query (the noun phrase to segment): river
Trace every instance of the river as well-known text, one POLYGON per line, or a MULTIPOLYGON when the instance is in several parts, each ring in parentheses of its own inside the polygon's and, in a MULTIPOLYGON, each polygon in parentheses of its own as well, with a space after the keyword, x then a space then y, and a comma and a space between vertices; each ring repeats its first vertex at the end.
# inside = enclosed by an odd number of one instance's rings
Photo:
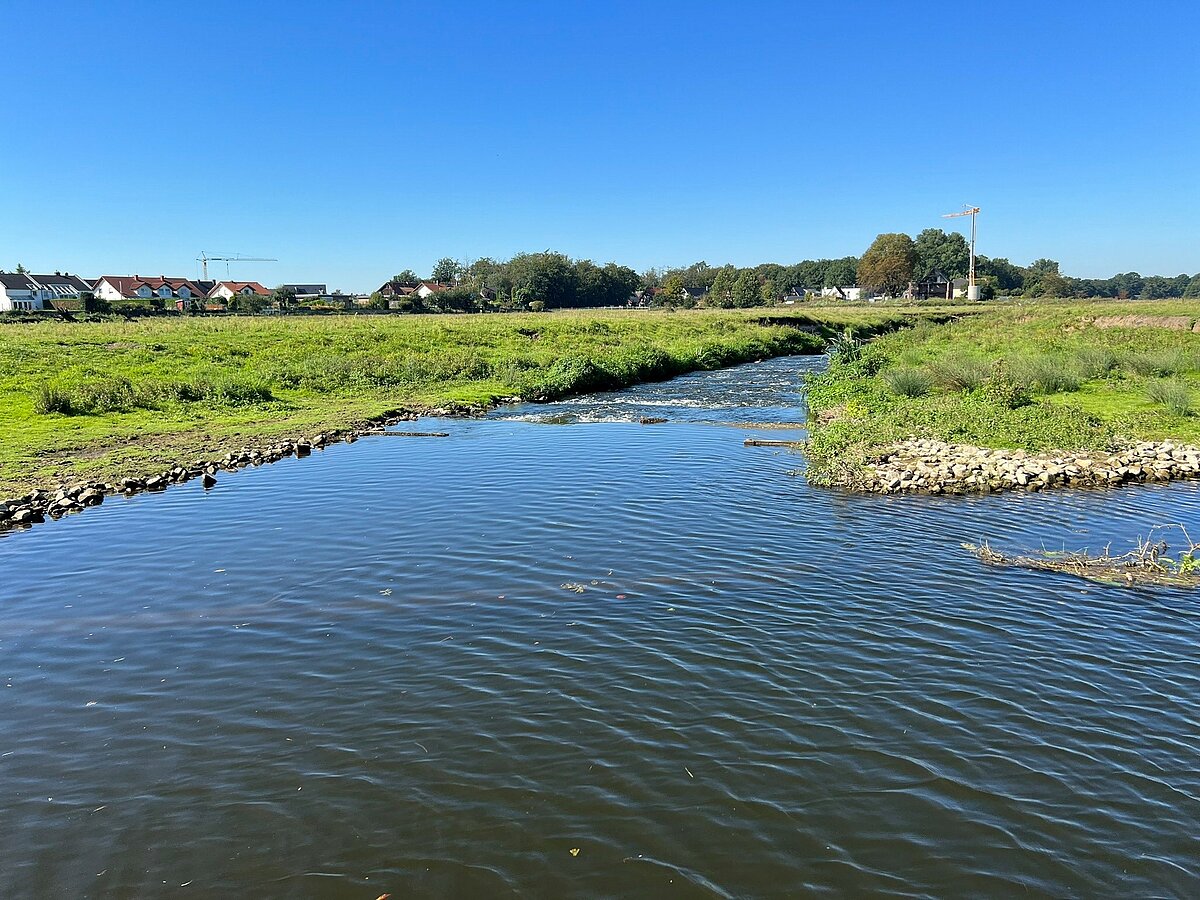
POLYGON ((0 540, 0 897, 400 897, 1193 896, 1199 895, 1200 747, 1200 615, 1194 594, 1166 589, 1112 589, 1054 574, 984 568, 958 546, 985 536, 1001 549, 1126 545, 1150 524, 1197 520, 1200 485, 950 498, 853 496, 810 487, 795 474, 803 459, 777 447, 743 447, 745 436, 782 437, 802 418, 801 373, 821 360, 780 359, 546 406, 506 407, 483 419, 422 422, 448 439, 377 437, 228 476, 207 493, 197 483, 125 499, 0 540))

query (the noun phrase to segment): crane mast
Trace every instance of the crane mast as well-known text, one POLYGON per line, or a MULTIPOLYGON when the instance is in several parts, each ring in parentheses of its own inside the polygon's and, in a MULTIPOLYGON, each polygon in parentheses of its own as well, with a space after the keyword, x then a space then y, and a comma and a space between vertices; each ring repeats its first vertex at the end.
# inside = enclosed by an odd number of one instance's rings
POLYGON ((975 301, 979 300, 979 290, 976 284, 975 252, 976 242, 976 215, 980 212, 980 208, 967 205, 961 212, 942 215, 946 218, 971 216, 971 232, 969 266, 968 300, 975 301))

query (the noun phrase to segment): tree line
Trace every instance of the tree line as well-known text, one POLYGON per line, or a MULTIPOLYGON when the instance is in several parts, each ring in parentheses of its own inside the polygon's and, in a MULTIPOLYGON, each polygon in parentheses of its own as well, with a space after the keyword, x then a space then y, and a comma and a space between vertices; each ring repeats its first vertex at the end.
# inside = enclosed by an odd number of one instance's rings
MULTIPOLYGON (((393 280, 414 285, 423 279, 450 286, 426 299, 401 298, 400 308, 416 312, 464 312, 488 310, 623 306, 640 301, 659 306, 753 307, 774 304, 787 297, 828 288, 860 286, 870 293, 899 297, 912 285, 938 271, 949 279, 966 278, 969 270, 969 246, 962 234, 930 227, 913 238, 903 233, 880 234, 861 256, 805 260, 792 264, 765 263, 751 267, 712 265, 703 260, 687 266, 650 269, 641 273, 613 262, 601 265, 586 259, 574 260, 560 252, 520 253, 506 261, 485 258, 462 264, 448 257, 438 261, 427 280, 408 269, 396 275, 393 280)), ((1171 297, 1200 298, 1200 275, 1144 276, 1132 271, 1103 279, 1076 278, 1062 273, 1058 261, 1043 258, 1021 267, 1004 257, 976 256, 976 277, 984 300, 1000 296, 1033 297, 1152 299, 1171 297)), ((376 296, 377 305, 386 306, 388 299, 376 296)))

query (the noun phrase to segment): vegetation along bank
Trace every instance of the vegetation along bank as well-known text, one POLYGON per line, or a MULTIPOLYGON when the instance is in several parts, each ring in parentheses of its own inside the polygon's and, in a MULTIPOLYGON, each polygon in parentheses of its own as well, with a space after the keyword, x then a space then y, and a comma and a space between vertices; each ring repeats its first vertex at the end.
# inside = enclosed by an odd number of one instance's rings
POLYGON ((57 497, 63 511, 96 503, 107 493, 160 488, 175 481, 206 476, 236 460, 249 465, 295 453, 297 445, 314 443, 316 435, 351 437, 382 422, 429 410, 468 414, 507 399, 549 399, 786 354, 821 352, 830 336, 850 325, 869 335, 911 321, 913 313, 888 309, 833 308, 766 316, 762 311, 590 311, 475 317, 376 317, 148 320, 95 323, 44 322, 0 327, 0 501, 0 520, 10 522, 57 497))
POLYGON ((1039 303, 988 308, 984 313, 941 324, 926 322, 867 341, 838 340, 828 371, 809 377, 808 396, 812 426, 808 448, 808 478, 815 483, 883 493, 960 493, 1013 489, 1036 490, 1057 485, 1107 485, 1200 477, 1200 419, 1196 415, 1200 375, 1200 311, 1192 303, 1039 303))

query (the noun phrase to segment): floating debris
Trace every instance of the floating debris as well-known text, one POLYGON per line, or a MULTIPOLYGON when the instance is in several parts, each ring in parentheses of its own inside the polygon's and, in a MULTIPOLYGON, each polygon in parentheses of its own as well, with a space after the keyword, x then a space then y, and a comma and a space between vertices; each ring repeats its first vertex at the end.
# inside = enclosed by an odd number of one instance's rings
POLYGON ((1103 584, 1126 587, 1149 585, 1194 588, 1200 586, 1200 560, 1197 556, 1200 545, 1192 541, 1183 525, 1173 524, 1153 528, 1145 539, 1139 538, 1135 548, 1123 554, 1113 555, 1107 545, 1099 555, 1093 555, 1088 550, 1072 551, 1042 551, 1035 555, 1009 555, 992 549, 986 541, 979 545, 964 543, 963 547, 987 565, 1012 566, 1034 570, 1065 573, 1103 584), (1161 533, 1174 530, 1181 532, 1187 547, 1177 556, 1170 555, 1168 542, 1161 538, 1161 533))
POLYGON ((578 594, 583 594, 587 589, 581 584, 573 582, 567 582, 560 585, 561 589, 572 591, 578 594))

